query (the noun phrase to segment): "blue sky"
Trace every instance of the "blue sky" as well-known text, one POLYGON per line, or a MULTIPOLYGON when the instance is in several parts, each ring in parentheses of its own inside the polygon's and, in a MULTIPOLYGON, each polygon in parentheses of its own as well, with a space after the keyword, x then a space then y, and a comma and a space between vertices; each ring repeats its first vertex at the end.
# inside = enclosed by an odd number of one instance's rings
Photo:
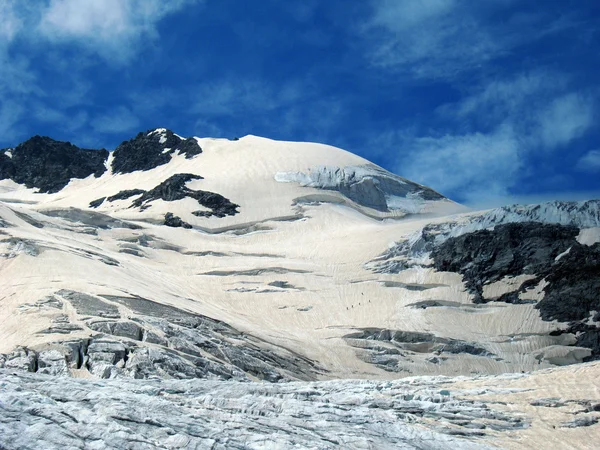
POLYGON ((396 173, 432 187, 455 200, 476 206, 555 199, 600 198, 600 50, 600 2, 593 0, 185 0, 0 0, 0 147, 9 147, 38 133, 87 147, 111 149, 143 130, 163 126, 185 135, 232 137, 253 134, 277 139, 324 142, 352 151, 396 173))

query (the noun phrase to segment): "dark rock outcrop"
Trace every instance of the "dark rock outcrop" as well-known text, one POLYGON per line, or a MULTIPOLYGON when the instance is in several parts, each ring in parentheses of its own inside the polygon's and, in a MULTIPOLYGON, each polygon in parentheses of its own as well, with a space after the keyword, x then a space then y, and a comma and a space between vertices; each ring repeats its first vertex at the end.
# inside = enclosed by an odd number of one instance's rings
POLYGON ((378 273, 396 273, 411 267, 427 265, 422 261, 436 248, 449 239, 482 230, 489 229, 503 224, 514 223, 533 222, 547 224, 567 225, 583 228, 600 227, 600 200, 590 200, 579 202, 567 202, 557 201, 531 205, 512 205, 499 208, 483 213, 439 223, 428 224, 409 237, 400 241, 388 249, 378 257, 367 264, 370 269, 378 273))
POLYGON ((492 230, 482 230, 449 239, 431 252, 435 270, 461 273, 469 290, 475 296, 474 303, 486 302, 482 293, 484 284, 498 281, 507 276, 515 276, 525 274, 535 275, 547 272, 549 267, 554 265, 556 257, 575 245, 582 246, 575 240, 579 232, 578 227, 532 223, 501 224, 492 230))
POLYGON ((124 190, 114 195, 107 197, 108 202, 112 202, 118 200, 124 200, 129 198, 133 196, 140 195, 145 193, 145 191, 140 189, 127 189, 129 190, 124 190))
POLYGON ((600 244, 589 246, 580 244, 576 239, 580 229, 574 226, 543 224, 532 222, 498 225, 492 230, 482 230, 449 239, 434 249, 431 253, 436 270, 460 273, 468 290, 473 294, 475 303, 483 303, 494 300, 520 303, 519 294, 537 285, 543 280, 548 283, 543 290, 544 296, 536 305, 543 320, 568 323, 567 329, 559 329, 554 334, 571 333, 576 335, 577 345, 592 349, 591 359, 600 359, 600 314, 590 315, 600 310, 600 244), (498 299, 486 299, 483 294, 483 286, 506 278, 520 275, 531 275, 533 279, 515 287, 515 291, 504 295, 498 299))
POLYGON ((129 198, 133 196, 144 194, 146 191, 139 189, 129 189, 121 191, 114 195, 107 197, 102 197, 98 199, 92 201, 88 204, 92 208, 96 208, 100 206, 106 199, 109 203, 118 200, 124 200, 129 198))
POLYGON ((189 158, 201 153, 202 150, 194 138, 182 139, 169 130, 163 129, 158 129, 139 133, 136 137, 128 141, 122 143, 114 150, 114 158, 112 162, 112 168, 114 173, 129 173, 140 170, 143 171, 152 169, 167 163, 171 160, 171 155, 177 151, 189 158))
POLYGON ((194 228, 190 224, 184 221, 179 217, 174 215, 170 212, 169 212, 165 214, 164 221, 164 225, 175 228, 180 227, 188 229, 194 228))
POLYGON ((82 149, 68 142, 57 141, 48 137, 34 136, 10 151, 12 156, 8 156, 5 151, 0 151, 0 179, 11 179, 30 188, 38 188, 40 193, 51 193, 58 192, 68 184, 72 178, 85 178, 91 175, 98 177, 106 171, 105 162, 108 156, 108 150, 98 150, 82 149))
POLYGON ((133 207, 145 208, 152 201, 160 199, 169 202, 183 199, 188 197, 193 198, 202 206, 210 209, 210 211, 197 211, 193 212, 194 215, 202 217, 209 217, 213 216, 220 217, 231 216, 237 214, 239 206, 219 194, 211 192, 199 190, 193 190, 186 187, 186 183, 190 181, 202 179, 199 175, 185 173, 173 175, 154 188, 146 192, 132 203, 133 207))
MULTIPOLYGON (((133 189, 121 191, 115 195, 95 200, 90 203, 90 207, 98 207, 105 201, 111 202, 117 200, 121 200, 136 196, 140 196, 132 201, 131 207, 143 209, 150 207, 152 202, 158 200, 163 200, 169 202, 180 200, 188 197, 197 200, 200 205, 210 210, 204 211, 193 211, 192 214, 201 217, 219 217, 232 216, 238 213, 239 205, 234 204, 230 200, 219 194, 207 191, 189 189, 185 184, 190 181, 204 179, 200 175, 185 173, 173 175, 149 191, 145 191, 140 189, 133 189)), ((165 225, 179 227, 191 228, 191 225, 184 222, 179 218, 175 219, 171 212, 165 216, 165 225)))
POLYGON ((96 208, 100 206, 106 199, 106 197, 101 197, 90 202, 89 205, 92 208, 96 208))

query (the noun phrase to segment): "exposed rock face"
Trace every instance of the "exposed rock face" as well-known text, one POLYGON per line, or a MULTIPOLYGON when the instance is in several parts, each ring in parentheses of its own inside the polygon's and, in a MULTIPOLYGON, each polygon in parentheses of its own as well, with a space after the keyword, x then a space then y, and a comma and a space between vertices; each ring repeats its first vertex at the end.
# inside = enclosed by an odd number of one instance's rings
POLYGON ((68 142, 56 141, 48 137, 36 136, 10 150, 10 158, 5 151, 0 151, 0 179, 11 179, 30 188, 38 188, 39 192, 48 193, 58 192, 68 184, 72 178, 85 178, 91 175, 98 177, 106 171, 104 163, 108 156, 108 151, 83 149, 77 147, 68 142))
POLYGON ((571 225, 581 229, 585 228, 600 227, 600 200, 591 200, 582 202, 564 202, 560 201, 550 202, 534 205, 514 205, 498 208, 485 213, 439 223, 429 224, 400 242, 391 247, 379 257, 369 263, 368 267, 378 273, 397 273, 408 268, 416 266, 425 266, 430 264, 429 257, 432 250, 451 238, 509 223, 534 222, 550 224, 571 225))
POLYGON ((364 166, 334 167, 322 166, 311 169, 308 173, 296 172, 280 172, 275 175, 276 180, 282 182, 295 182, 304 186, 327 190, 333 190, 339 192, 356 203, 379 211, 402 210, 409 213, 418 212, 421 203, 426 200, 440 200, 444 197, 431 189, 390 173, 374 165, 366 165, 364 166))
POLYGON ((188 223, 183 221, 180 217, 172 215, 174 214, 169 212, 165 215, 164 221, 164 225, 171 227, 176 227, 174 228, 180 227, 188 229, 194 228, 188 223))
MULTIPOLYGON (((547 274, 552 272, 552 266, 562 265, 564 261, 555 261, 557 257, 575 246, 584 247, 575 240, 580 231, 577 227, 526 222, 498 225, 492 230, 482 230, 449 239, 432 251, 433 266, 436 270, 461 273, 470 292, 474 293, 474 302, 479 303, 487 301, 483 296, 483 285, 500 280, 507 276, 547 274)), ((540 280, 536 280, 527 283, 536 286, 540 280)), ((567 252, 563 258, 569 257, 567 252)))
MULTIPOLYGON (((278 449, 307 448, 331 449, 370 448, 385 449, 424 448, 435 450, 458 448, 470 450, 488 449, 487 438, 508 432, 515 433, 528 426, 529 418, 499 411, 497 406, 477 400, 464 399, 466 392, 448 390, 448 378, 427 378, 386 382, 342 380, 329 382, 264 384, 197 380, 109 380, 104 382, 0 371, 0 447, 7 450, 19 449, 112 448, 116 449, 147 448, 278 449)), ((481 392, 494 394, 494 387, 481 392)))
POLYGON ((492 230, 482 230, 449 239, 431 252, 433 265, 437 270, 461 273, 468 289, 474 296, 474 303, 490 301, 483 296, 483 286, 508 276, 513 277, 526 274, 535 276, 498 299, 510 303, 520 303, 519 295, 545 280, 544 297, 536 305, 543 320, 570 323, 567 330, 557 331, 577 334, 577 345, 590 348, 592 352, 591 360, 600 358, 600 308, 600 243, 589 246, 580 244, 576 239, 580 230, 575 226, 553 225, 528 222, 499 225, 492 230))
MULTIPOLYGON (((111 202, 117 200, 121 200, 136 196, 140 196, 132 201, 131 207, 135 207, 143 209, 150 207, 152 202, 156 200, 163 200, 169 202, 180 200, 188 197, 197 200, 200 205, 210 210, 206 211, 195 211, 191 213, 200 217, 219 217, 232 216, 238 213, 239 205, 234 204, 228 199, 219 194, 211 192, 199 190, 192 190, 185 186, 188 181, 204 179, 199 175, 185 173, 173 175, 149 191, 145 191, 140 189, 134 189, 122 191, 112 196, 95 200, 90 203, 90 207, 98 207, 105 201, 111 202)), ((171 215, 168 220, 165 216, 165 225, 172 226, 180 226, 189 227, 183 225, 183 220, 181 223, 174 221, 171 215)))
POLYGON ((137 199, 133 201, 132 206, 144 208, 148 206, 152 201, 160 199, 170 202, 183 199, 188 197, 196 199, 200 205, 211 209, 211 211, 196 211, 192 213, 198 216, 208 217, 212 216, 221 217, 238 214, 238 206, 219 194, 198 190, 193 190, 186 187, 187 182, 194 180, 203 179, 198 174, 177 174, 172 176, 151 190, 143 194, 137 199))
POLYGON ((177 151, 189 158, 203 152, 197 141, 193 138, 183 139, 175 135, 172 131, 164 129, 157 129, 139 133, 135 138, 120 144, 114 151, 114 158, 112 162, 112 168, 114 173, 128 173, 140 170, 141 171, 149 170, 169 162, 173 154, 177 151))
MULTIPOLYGON (((535 303, 542 319, 546 321, 556 320, 565 324, 553 332, 549 336, 572 335, 572 355, 556 356, 542 352, 539 357, 562 364, 600 358, 600 314, 593 314, 600 310, 600 244, 584 245, 577 241, 582 229, 600 227, 600 200, 582 202, 551 202, 538 205, 517 205, 500 208, 485 213, 428 225, 394 246, 366 266, 377 273, 397 273, 412 267, 431 267, 437 270, 460 273, 475 303, 500 302, 515 304, 524 303, 535 303), (487 285, 525 275, 528 281, 523 280, 497 298, 486 297, 484 292, 487 285), (527 294, 532 290, 540 290, 542 300, 531 300, 527 294), (592 354, 578 353, 577 347, 581 350, 590 349, 592 354)), ((420 302, 420 307, 437 307, 451 304, 442 300, 420 302)))

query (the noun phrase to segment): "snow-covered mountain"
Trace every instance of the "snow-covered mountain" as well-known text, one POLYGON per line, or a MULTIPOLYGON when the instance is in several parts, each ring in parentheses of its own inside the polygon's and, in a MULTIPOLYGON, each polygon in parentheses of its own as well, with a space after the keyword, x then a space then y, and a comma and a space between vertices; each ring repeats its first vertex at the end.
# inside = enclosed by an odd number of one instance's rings
POLYGON ((597 429, 597 384, 600 354, 600 201, 551 203, 472 212, 431 189, 390 173, 351 153, 327 145, 276 141, 250 136, 235 140, 181 137, 164 128, 141 133, 112 151, 83 149, 39 135, 0 154, 0 395, 0 448, 57 448, 65 443, 83 448, 133 448, 138 436, 147 436, 139 448, 290 448, 295 445, 318 448, 446 448, 451 445, 482 449, 494 441, 511 447, 540 444, 542 437, 561 443, 564 437, 548 428, 567 426, 573 440, 597 429), (196 409, 208 420, 203 427, 174 427, 165 416, 191 413, 196 409), (91 394, 106 408, 118 408, 121 419, 96 409, 101 421, 92 420, 81 399, 91 394), (554 382, 578 376, 578 384, 552 391, 554 382), (172 406, 155 397, 163 392, 181 397, 172 406), (62 431, 80 436, 83 429, 96 430, 77 444, 62 431), (60 400, 60 383, 81 394, 60 400), (252 410, 265 418, 257 429, 251 426, 252 410), (224 416, 239 423, 234 433, 223 426, 224 416), (57 417, 75 417, 74 423, 56 428, 57 417), (32 412, 38 403, 46 405, 44 421, 32 412), (353 404, 358 411, 349 423, 343 410, 353 404), (505 397, 505 409, 488 406, 497 397, 505 397), (270 429, 280 429, 281 439, 266 438, 270 429), (289 384, 256 388, 256 381, 289 384), (134 412, 137 400, 144 402, 148 412, 134 412), (391 415, 403 423, 396 428, 387 426, 391 415), (568 404, 584 409, 569 417, 568 404), (303 432, 292 419, 305 416, 303 432), (276 419, 274 411, 287 411, 288 419, 276 419), (161 380, 142 385, 131 379, 161 380), (312 401, 313 396, 328 397, 328 402, 312 401), (335 409, 321 416, 327 402, 335 409), (166 411, 164 416, 149 413, 156 408, 166 411), (220 430, 220 438, 210 435, 211 428, 220 430), (570 396, 551 402, 544 397, 570 396), (113 428, 125 434, 116 439, 113 428), (338 432, 339 439, 324 438, 338 432))

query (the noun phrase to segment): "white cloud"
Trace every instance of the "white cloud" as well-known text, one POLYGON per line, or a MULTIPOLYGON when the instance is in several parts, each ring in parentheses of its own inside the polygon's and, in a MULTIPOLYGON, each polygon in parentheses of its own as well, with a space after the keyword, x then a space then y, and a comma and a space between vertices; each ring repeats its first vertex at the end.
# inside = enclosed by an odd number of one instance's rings
POLYGON ((496 18, 510 2, 506 0, 471 1, 463 0, 370 0, 372 13, 360 29, 360 34, 364 38, 367 57, 374 65, 410 74, 417 78, 453 78, 465 70, 480 68, 488 62, 508 53, 525 42, 530 42, 548 34, 556 32, 573 25, 566 19, 548 20, 541 9, 535 14, 508 16, 500 21, 496 18))
POLYGON ((0 21, 0 46, 5 45, 15 37, 18 31, 22 28, 23 22, 17 13, 16 4, 16 0, 0 0, 0 17, 2 18, 0 21))
POLYGON ((567 78, 559 74, 540 70, 519 74, 513 78, 503 79, 491 79, 485 84, 474 89, 471 94, 461 99, 458 104, 446 105, 439 110, 447 116, 458 116, 462 118, 476 116, 480 117, 484 115, 494 121, 505 120, 509 116, 520 115, 522 120, 524 110, 530 110, 548 101, 550 97, 565 89, 567 84, 567 78))
POLYGON ((493 38, 486 29, 482 28, 472 13, 475 7, 464 7, 464 2, 453 0, 373 0, 373 15, 364 28, 365 33, 369 38, 369 57, 375 65, 411 73, 415 76, 424 78, 451 77, 468 67, 474 67, 496 55, 502 49, 501 41, 493 38))
POLYGON ((598 149, 589 151, 582 156, 577 162, 576 167, 579 170, 587 172, 600 172, 600 149, 598 149))
POLYGON ((580 137, 593 125, 594 113, 592 102, 588 99, 577 93, 571 93, 555 99, 541 112, 538 119, 539 127, 539 137, 543 146, 549 150, 568 144, 573 140, 580 137))
MULTIPOLYGON (((480 130, 477 132, 451 133, 442 137, 420 137, 414 132, 402 136, 397 132, 392 140, 407 142, 408 154, 398 156, 397 172, 449 195, 459 195, 463 201, 491 202, 495 198, 506 198, 517 183, 532 170, 528 163, 544 161, 548 152, 563 148, 584 135, 594 124, 594 95, 568 91, 569 86, 568 79, 560 75, 541 72, 520 75, 509 79, 491 80, 486 84, 474 89, 471 94, 457 102, 444 105, 438 109, 438 116, 448 122, 450 129, 480 130)), ((585 160, 592 166, 597 156, 600 168, 600 156, 592 152, 585 160)))
POLYGON ((519 143, 510 126, 501 126, 492 133, 488 134, 475 133, 462 135, 447 135, 439 138, 421 137, 407 142, 408 153, 403 155, 395 171, 410 179, 434 188, 443 194, 452 195, 460 192, 464 198, 476 198, 506 195, 509 189, 515 182, 521 163, 519 152, 519 143))
POLYGON ((198 4, 203 0, 171 0, 167 2, 160 0, 50 0, 49 5, 43 12, 39 28, 40 32, 46 37, 57 41, 75 41, 110 61, 124 62, 133 55, 142 39, 152 39, 157 37, 156 24, 167 15, 178 11, 187 6, 198 4))
POLYGON ((138 118, 127 108, 123 106, 120 106, 109 112, 96 118, 91 121, 92 126, 96 131, 104 133, 121 133, 134 130, 138 127, 140 123, 138 118))

